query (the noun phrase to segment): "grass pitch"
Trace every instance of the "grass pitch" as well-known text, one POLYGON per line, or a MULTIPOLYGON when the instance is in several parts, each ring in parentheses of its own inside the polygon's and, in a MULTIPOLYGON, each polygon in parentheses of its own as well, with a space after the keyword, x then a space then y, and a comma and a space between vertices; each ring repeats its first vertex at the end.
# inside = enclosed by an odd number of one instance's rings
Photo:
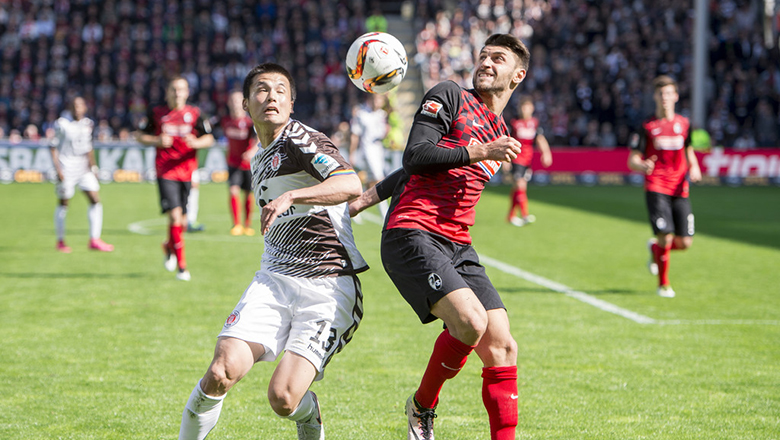
MULTIPOLYGON (((487 270, 507 305, 515 337, 519 343, 520 439, 780 439, 780 273, 780 209, 777 188, 692 188, 697 233, 692 249, 671 256, 671 280, 678 298, 666 299, 655 296, 655 279, 645 271, 649 232, 641 189, 629 187, 530 187, 530 208, 539 220, 531 226, 516 229, 505 222, 509 188, 491 186, 483 195, 473 236, 477 252, 665 324, 640 324, 492 268, 487 270)), ((216 335, 258 267, 262 248, 262 237, 231 237, 226 186, 211 184, 201 188, 201 217, 207 231, 185 236, 192 282, 183 284, 162 268, 161 247, 165 222, 158 209, 156 187, 150 184, 112 184, 101 187, 105 216, 103 239, 117 246, 115 252, 105 255, 87 250, 86 200, 78 193, 68 213, 66 242, 75 250, 70 256, 56 253, 52 218, 55 201, 53 187, 47 184, 0 185, 0 333, 0 387, 0 439, 175 439, 185 400, 210 361, 216 335)), ((328 439, 399 439, 405 437, 404 401, 418 384, 440 324, 421 325, 383 272, 379 256, 379 225, 366 222, 355 226, 356 240, 372 269, 361 276, 365 298, 365 318, 353 341, 328 367, 325 380, 312 386, 321 400, 328 439)), ((208 439, 295 439, 295 425, 274 416, 265 396, 272 365, 261 363, 229 393, 220 421, 208 439)), ((439 438, 455 440, 489 439, 487 419, 480 397, 480 362, 474 355, 460 375, 445 385, 436 423, 439 438)))

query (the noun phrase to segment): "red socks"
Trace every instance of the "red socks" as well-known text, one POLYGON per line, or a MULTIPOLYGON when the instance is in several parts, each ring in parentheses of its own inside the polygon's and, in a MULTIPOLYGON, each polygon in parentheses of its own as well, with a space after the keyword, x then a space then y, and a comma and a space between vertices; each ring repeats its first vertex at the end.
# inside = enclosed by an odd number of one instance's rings
POLYGON ((659 286, 669 285, 668 272, 669 274, 669 258, 672 247, 671 245, 668 247, 663 248, 658 245, 654 243, 652 246, 654 257, 659 269, 658 273, 659 279, 659 286))
POLYGON ((434 408, 438 401, 438 397, 444 382, 456 376, 465 364, 469 355, 475 348, 466 344, 455 338, 445 329, 436 340, 430 360, 415 397, 420 406, 424 408, 434 408))
POLYGON ((240 224, 239 201, 239 197, 232 195, 231 194, 230 199, 231 209, 233 221, 233 225, 238 225, 240 224))
POLYGON ((245 220, 244 224, 248 229, 251 225, 251 218, 252 208, 254 204, 254 201, 252 196, 251 195, 247 195, 245 201, 245 220))
POLYGON ((184 255, 184 243, 182 233, 182 225, 169 225, 169 242, 168 246, 172 249, 175 254, 178 261, 178 268, 182 270, 186 269, 186 263, 184 255))
POLYGON ((517 208, 519 208, 523 218, 528 216, 528 205, 527 190, 515 190, 512 194, 512 202, 509 217, 513 217, 515 213, 517 208))
POLYGON ((483 368, 483 381, 482 396, 484 405, 488 413, 491 433, 491 440, 514 440, 518 418, 518 399, 517 366, 507 366, 505 367, 489 367, 483 368))

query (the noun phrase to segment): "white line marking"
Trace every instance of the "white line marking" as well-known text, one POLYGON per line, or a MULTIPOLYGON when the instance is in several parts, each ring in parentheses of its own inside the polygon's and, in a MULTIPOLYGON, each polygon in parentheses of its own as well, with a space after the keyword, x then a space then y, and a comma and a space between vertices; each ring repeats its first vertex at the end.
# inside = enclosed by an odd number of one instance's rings
MULTIPOLYGON (((131 232, 136 234, 149 236, 154 235, 166 234, 164 227, 168 224, 168 217, 155 218, 137 221, 128 224, 127 229, 131 232)), ((186 240, 209 242, 244 243, 250 243, 255 244, 262 243, 262 236, 258 235, 253 237, 243 236, 215 235, 206 235, 202 233, 187 233, 186 240)))
POLYGON ((601 310, 621 316, 641 324, 656 324, 659 322, 654 319, 620 307, 613 304, 594 297, 583 292, 574 290, 564 285, 491 258, 484 255, 480 255, 480 261, 487 266, 495 268, 509 274, 513 275, 549 289, 563 294, 593 306, 601 310))
MULTIPOLYGON (((670 325, 780 325, 780 320, 657 320, 623 308, 580 291, 575 290, 567 286, 484 255, 479 255, 480 261, 486 266, 495 268, 504 272, 578 300, 604 311, 618 315, 641 324, 670 325)), ((364 211, 359 215, 368 221, 383 226, 383 218, 373 213, 364 211)))

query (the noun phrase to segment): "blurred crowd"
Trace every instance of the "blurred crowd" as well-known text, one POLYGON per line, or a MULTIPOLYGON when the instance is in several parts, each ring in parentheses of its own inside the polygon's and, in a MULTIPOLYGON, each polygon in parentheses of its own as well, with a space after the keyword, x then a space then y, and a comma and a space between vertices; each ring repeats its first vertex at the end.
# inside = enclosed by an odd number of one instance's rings
POLYGON ((240 89, 246 72, 260 62, 277 62, 288 68, 296 78, 298 90, 294 116, 326 133, 335 131, 339 123, 350 120, 352 109, 362 101, 361 92, 349 84, 342 65, 348 46, 372 24, 382 25, 382 17, 373 17, 376 4, 358 0, 164 0, 13 0, 0 3, 0 137, 33 139, 47 134, 71 97, 77 94, 86 97, 90 117, 96 121, 96 134, 101 140, 126 137, 146 114, 147 108, 164 102, 164 88, 169 77, 181 73, 191 83, 190 102, 216 121, 227 112, 227 98, 231 90, 240 89))
MULTIPOLYGON (((522 89, 532 96, 536 104, 536 114, 553 146, 625 146, 630 131, 653 113, 651 78, 661 74, 671 75, 679 81, 680 93, 679 112, 690 116, 693 67, 693 2, 621 0, 460 0, 447 9, 442 0, 418 0, 417 5, 418 28, 416 62, 422 67, 426 90, 444 79, 451 79, 465 86, 471 86, 470 69, 485 37, 493 33, 511 33, 525 41, 531 51, 531 66, 522 89)), ((763 0, 712 0, 710 5, 709 61, 711 80, 704 85, 708 99, 706 126, 714 145, 749 147, 780 147, 780 57, 777 47, 768 50, 763 41, 763 0)), ((516 94, 506 113, 511 118, 520 94, 516 94)))

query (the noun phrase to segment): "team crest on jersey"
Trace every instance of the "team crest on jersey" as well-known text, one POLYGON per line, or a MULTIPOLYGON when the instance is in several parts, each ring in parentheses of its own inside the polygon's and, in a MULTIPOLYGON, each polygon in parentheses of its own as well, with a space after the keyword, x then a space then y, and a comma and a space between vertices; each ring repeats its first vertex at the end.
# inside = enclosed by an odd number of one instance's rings
POLYGON ((674 133, 677 134, 681 134, 682 132, 682 128, 680 124, 679 123, 675 123, 673 127, 674 133))
POLYGON ((188 112, 186 112, 185 114, 184 112, 183 118, 184 122, 189 123, 191 123, 193 119, 192 115, 188 112))
POLYGON ((273 156, 270 163, 271 168, 273 171, 277 171, 280 167, 282 160, 280 152, 276 152, 273 156))
POLYGON ((437 102, 432 100, 428 100, 423 103, 422 107, 421 114, 435 118, 437 117, 439 112, 442 108, 443 104, 437 102))
POLYGON ((443 282, 441 278, 438 274, 434 273, 431 273, 428 277, 428 282, 431 288, 435 290, 441 290, 442 288, 443 282))
POLYGON ((237 311, 233 311, 228 317, 225 322, 224 327, 227 328, 234 326, 239 320, 240 318, 240 313, 237 311))

